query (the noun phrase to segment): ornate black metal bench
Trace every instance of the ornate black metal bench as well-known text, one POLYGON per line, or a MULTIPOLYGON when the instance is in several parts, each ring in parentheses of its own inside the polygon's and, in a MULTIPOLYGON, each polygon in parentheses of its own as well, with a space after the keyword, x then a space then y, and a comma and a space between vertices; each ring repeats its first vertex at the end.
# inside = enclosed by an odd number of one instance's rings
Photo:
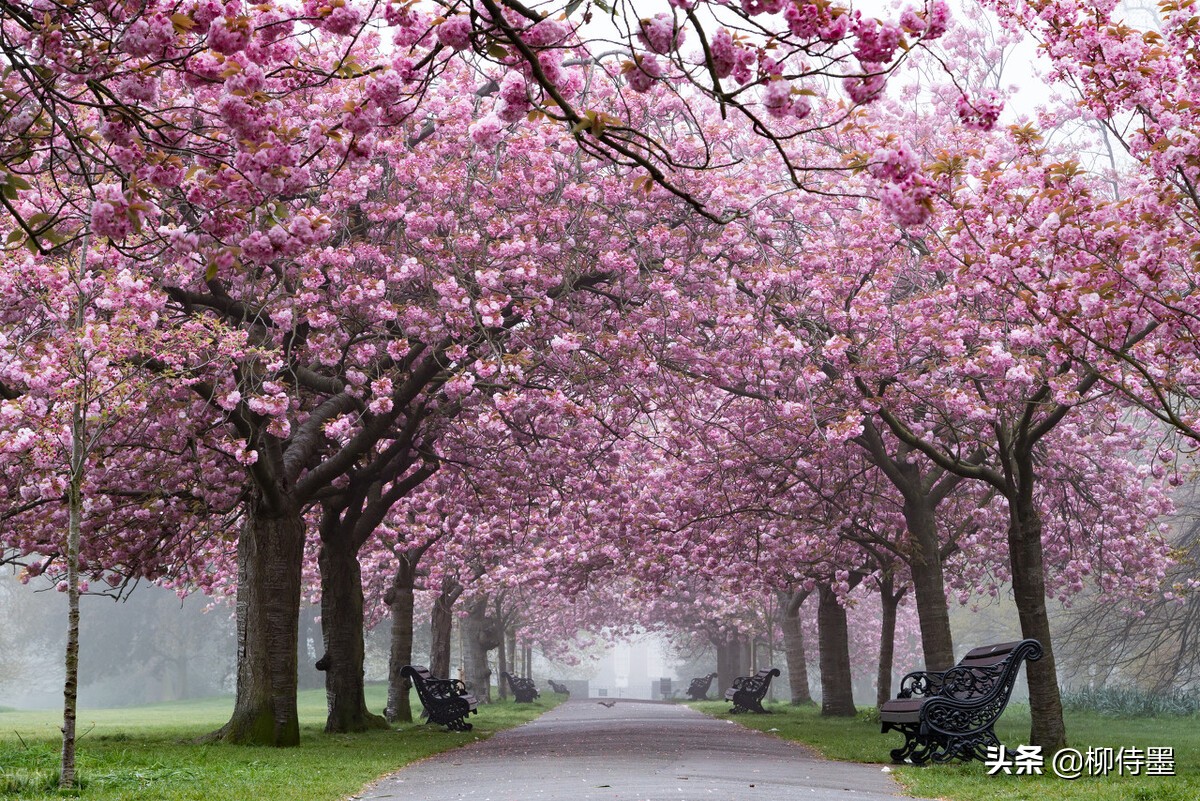
POLYGON ((687 697, 693 701, 698 701, 707 700, 707 694, 711 686, 712 680, 717 677, 718 673, 711 673, 706 676, 694 678, 692 679, 686 692, 687 697))
POLYGON ((766 696, 772 677, 781 675, 779 669, 769 668, 758 671, 754 676, 737 677, 725 694, 725 699, 734 705, 730 713, 753 712, 764 714, 770 713, 762 705, 762 699, 766 696))
POLYGON ((532 703, 540 694, 535 684, 532 679, 515 676, 507 672, 501 672, 501 679, 507 681, 514 695, 515 701, 519 703, 532 703))
POLYGON ((564 685, 550 678, 548 681, 552 691, 559 694, 570 695, 569 689, 564 685))
POLYGON ((1000 745, 993 728, 1009 701, 1022 661, 1035 661, 1041 658, 1044 649, 1037 640, 1028 639, 975 648, 951 669, 941 672, 915 671, 902 678, 898 698, 885 702, 880 708, 882 732, 899 731, 906 737, 903 746, 891 751, 892 760, 898 763, 909 761, 918 764, 931 760, 942 764, 956 758, 964 760, 984 759, 989 747, 1000 745))
POLYGON ((402 668, 401 675, 410 679, 415 687, 429 722, 447 726, 448 730, 469 731, 473 728, 466 718, 471 714, 477 714, 478 700, 468 693, 462 681, 455 679, 443 679, 432 676, 426 667, 409 665, 402 668))

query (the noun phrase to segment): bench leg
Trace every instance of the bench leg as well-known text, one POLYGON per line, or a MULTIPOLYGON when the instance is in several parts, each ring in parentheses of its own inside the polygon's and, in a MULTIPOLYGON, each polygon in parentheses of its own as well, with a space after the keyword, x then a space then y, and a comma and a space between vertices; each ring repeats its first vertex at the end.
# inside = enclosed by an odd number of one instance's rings
POLYGON ((730 714, 745 713, 770 714, 770 711, 765 709, 761 704, 761 700, 753 695, 739 692, 735 694, 731 701, 733 708, 730 714))
POLYGON ((991 727, 982 731, 960 736, 951 736, 942 741, 937 748, 933 749, 932 758, 936 763, 945 763, 957 758, 964 761, 978 760, 985 761, 989 747, 998 747, 1000 743, 991 727))
POLYGON ((910 763, 915 764, 923 764, 931 759, 932 745, 924 738, 920 736, 918 724, 888 724, 888 730, 899 731, 905 738, 905 742, 901 747, 891 750, 890 755, 893 763, 898 764, 910 763))

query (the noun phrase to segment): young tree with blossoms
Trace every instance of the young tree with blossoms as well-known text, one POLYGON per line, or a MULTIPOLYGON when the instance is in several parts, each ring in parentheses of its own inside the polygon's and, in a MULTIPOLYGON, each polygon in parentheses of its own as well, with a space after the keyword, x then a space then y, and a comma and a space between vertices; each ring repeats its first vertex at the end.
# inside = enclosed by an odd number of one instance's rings
POLYGON ((113 261, 90 251, 85 238, 83 245, 49 260, 17 256, 26 269, 18 282, 13 272, 0 272, 5 305, 0 321, 0 462, 7 478, 0 512, 7 526, 3 550, 27 561, 22 580, 41 575, 53 578, 68 598, 60 788, 76 785, 76 717, 79 681, 80 595, 89 591, 88 577, 118 584, 156 566, 141 564, 126 572, 92 542, 85 551, 84 538, 108 532, 119 542, 136 538, 136 520, 125 526, 103 518, 104 498, 140 496, 121 474, 127 439, 136 435, 150 413, 145 402, 144 378, 126 360, 153 341, 153 333, 143 313, 150 292, 113 261))

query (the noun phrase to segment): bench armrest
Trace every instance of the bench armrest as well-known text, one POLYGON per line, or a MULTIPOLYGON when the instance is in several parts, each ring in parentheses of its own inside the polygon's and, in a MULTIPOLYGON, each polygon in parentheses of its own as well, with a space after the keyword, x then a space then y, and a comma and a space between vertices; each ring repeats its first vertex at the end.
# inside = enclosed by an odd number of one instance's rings
POLYGON ((898 699, 914 698, 935 696, 940 692, 943 682, 945 671, 913 671, 904 676, 900 683, 900 689, 897 695, 898 699))

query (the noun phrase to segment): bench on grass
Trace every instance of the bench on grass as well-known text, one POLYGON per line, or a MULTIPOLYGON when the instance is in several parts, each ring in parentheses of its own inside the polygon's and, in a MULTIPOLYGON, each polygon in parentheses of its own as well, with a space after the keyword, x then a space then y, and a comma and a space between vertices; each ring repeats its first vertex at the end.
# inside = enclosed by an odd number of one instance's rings
POLYGON ((711 686, 712 680, 718 676, 716 672, 703 676, 692 679, 686 692, 688 699, 694 701, 700 701, 707 700, 707 695, 711 686))
POLYGON ((550 678, 548 681, 552 691, 559 694, 570 695, 569 689, 564 685, 550 678))
POLYGON ((519 703, 532 703, 540 694, 533 680, 529 678, 524 678, 505 672, 501 672, 501 679, 507 681, 514 695, 515 701, 519 703))
POLYGON ((471 714, 477 714, 478 701, 474 696, 468 693, 462 681, 455 679, 445 679, 433 677, 425 666, 408 665, 402 668, 401 675, 410 679, 415 687, 429 722, 444 725, 450 730, 459 731, 469 731, 473 728, 466 718, 471 714))
POLYGON ((758 671, 754 676, 735 677, 731 687, 725 692, 725 699, 734 705, 730 713, 753 712, 761 714, 770 713, 762 705, 762 701, 768 691, 772 677, 780 675, 780 669, 769 668, 758 671))
POLYGON ((891 759, 897 763, 908 761, 918 765, 931 760, 942 764, 956 758, 966 761, 985 758, 989 747, 1000 746, 993 727, 1008 703, 1022 662, 1040 660, 1044 650, 1038 640, 1026 639, 974 648, 954 667, 942 672, 917 671, 903 677, 897 698, 886 702, 880 708, 882 733, 897 730, 905 736, 904 745, 891 751, 891 759))

